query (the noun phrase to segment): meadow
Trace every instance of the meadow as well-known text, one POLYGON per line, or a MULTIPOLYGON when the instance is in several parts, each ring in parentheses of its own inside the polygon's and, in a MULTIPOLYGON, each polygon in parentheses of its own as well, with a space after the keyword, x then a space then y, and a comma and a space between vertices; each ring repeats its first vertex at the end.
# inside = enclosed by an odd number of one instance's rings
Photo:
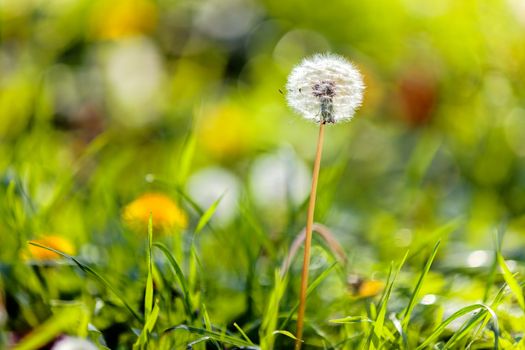
POLYGON ((336 53, 353 62, 365 80, 364 100, 351 121, 326 125, 315 211, 302 349, 525 349, 525 2, 518 0, 380 0, 376 1, 250 0, 0 0, 0 349, 197 349, 293 349, 296 341, 305 230, 319 125, 298 116, 287 106, 287 79, 294 66, 315 53, 336 53))

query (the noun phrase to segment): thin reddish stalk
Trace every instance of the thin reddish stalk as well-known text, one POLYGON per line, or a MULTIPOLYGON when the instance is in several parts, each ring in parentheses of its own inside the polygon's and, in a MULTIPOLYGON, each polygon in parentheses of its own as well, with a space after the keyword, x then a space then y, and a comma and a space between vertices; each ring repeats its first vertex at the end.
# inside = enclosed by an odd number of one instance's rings
POLYGON ((310 260, 310 254, 312 238, 312 231, 316 198, 317 186, 319 175, 323 143, 324 135, 324 124, 322 121, 320 124, 319 132, 316 155, 314 165, 311 190, 309 204, 307 213, 306 234, 302 272, 301 279, 300 300, 297 318, 297 330, 296 335, 295 350, 300 350, 302 345, 302 337, 303 333, 304 317, 306 306, 306 294, 308 283, 308 276, 310 260))

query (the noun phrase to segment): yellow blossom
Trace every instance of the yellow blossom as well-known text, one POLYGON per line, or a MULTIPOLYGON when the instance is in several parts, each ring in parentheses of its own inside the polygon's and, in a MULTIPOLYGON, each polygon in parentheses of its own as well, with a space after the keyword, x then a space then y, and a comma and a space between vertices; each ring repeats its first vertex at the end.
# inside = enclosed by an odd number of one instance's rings
MULTIPOLYGON (((74 245, 67 239, 59 236, 49 235, 42 238, 31 241, 41 245, 49 247, 65 253, 69 255, 75 255, 75 250, 74 245)), ((37 260, 56 260, 62 257, 58 254, 49 250, 33 245, 29 245, 30 258, 37 260)))
POLYGON ((219 106, 212 110, 199 123, 197 130, 197 137, 199 141, 210 154, 217 158, 225 158, 242 155, 247 151, 254 136, 245 111, 236 105, 226 104, 228 105, 219 106))
POLYGON ((382 291, 384 287, 384 283, 380 281, 376 280, 363 280, 358 289, 358 296, 364 298, 368 297, 372 297, 378 294, 382 291))
POLYGON ((157 19, 157 10, 155 6, 151 1, 143 0, 114 0, 110 1, 100 1, 93 9, 91 21, 92 30, 95 37, 101 39, 117 39, 141 34, 150 32, 154 29, 157 19))
POLYGON ((123 219, 129 226, 141 231, 147 232, 147 226, 151 214, 153 223, 154 229, 159 230, 163 230, 173 228, 181 230, 186 228, 188 224, 188 218, 185 212, 175 204, 175 202, 167 196, 161 193, 146 193, 137 198, 125 207, 122 214, 123 219))

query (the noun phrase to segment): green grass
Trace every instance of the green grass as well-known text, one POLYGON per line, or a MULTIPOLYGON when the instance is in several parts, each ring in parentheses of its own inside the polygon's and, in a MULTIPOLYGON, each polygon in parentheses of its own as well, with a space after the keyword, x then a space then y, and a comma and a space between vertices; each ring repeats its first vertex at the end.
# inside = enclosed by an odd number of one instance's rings
MULTIPOLYGON (((21 329, 30 329, 16 346, 21 349, 36 349, 65 334, 86 337, 99 347, 146 349, 210 348, 287 349, 294 344, 300 269, 297 232, 301 233, 304 207, 284 208, 287 218, 279 224, 285 229, 277 240, 267 233, 273 222, 260 215, 261 211, 248 195, 238 205, 239 217, 226 227, 213 219, 226 194, 217 197, 205 210, 177 183, 157 180, 156 189, 176 197, 190 217, 189 227, 182 232, 162 233, 164 228, 154 229, 153 215, 149 217, 145 236, 117 220, 116 226, 108 226, 94 248, 100 254, 97 260, 85 252, 75 256, 33 241, 28 244, 59 254, 61 259, 53 261, 29 261, 21 258, 28 247, 25 237, 32 236, 26 226, 36 224, 38 217, 33 217, 31 199, 21 188, 21 182, 11 181, 5 190, 7 200, 3 208, 7 224, 29 233, 20 236, 12 243, 18 250, 2 268, 3 298, 21 311, 4 325, 3 334, 21 329), (72 303, 72 307, 52 307, 72 303)), ((447 247, 456 244, 453 237, 463 227, 465 219, 451 219, 426 231, 401 252, 389 250, 391 257, 385 261, 369 259, 358 249, 371 243, 344 243, 346 228, 316 225, 323 235, 315 235, 305 327, 305 349, 426 349, 487 348, 510 349, 520 345, 524 316, 521 274, 511 270, 502 252, 502 235, 497 239, 494 260, 473 271, 447 255, 447 247), (372 294, 360 295, 359 286, 370 279, 382 281, 384 286, 372 294), (348 276, 357 276, 359 281, 355 287, 348 276), (455 279, 465 285, 459 289, 454 287, 455 279)), ((99 207, 107 193, 99 192, 94 203, 83 197, 72 198, 92 213, 101 213, 99 207)), ((55 198, 50 205, 61 207, 67 203, 55 198)), ((107 217, 118 217, 120 210, 117 205, 107 217)), ((183 151, 185 164, 189 162, 189 151, 183 151)), ((195 146, 186 140, 183 150, 195 146)))
POLYGON ((32 1, 0 0, 0 348, 31 349, 48 348, 67 335, 87 339, 101 349, 263 349, 291 349, 295 341, 302 252, 300 235, 305 225, 309 183, 317 126, 293 116, 280 92, 292 67, 307 55, 328 50, 353 60, 366 78, 365 102, 350 123, 328 126, 319 181, 304 332, 304 350, 525 349, 525 53, 523 9, 519 0, 418 1, 414 0, 334 1, 292 0, 215 1, 107 0, 32 1), (183 211, 184 223, 170 225, 169 205, 145 207, 141 223, 130 223, 123 215, 130 203, 145 193, 163 194, 183 211), (73 251, 38 240, 53 235, 70 240, 73 251), (200 182, 196 180, 210 170, 215 175, 200 182), (46 259, 29 257, 36 248, 46 259))
MULTIPOLYGON (((245 330, 235 322, 230 330, 220 325, 214 324, 203 302, 200 308, 194 309, 190 296, 189 284, 181 268, 167 247, 162 243, 153 241, 153 232, 150 218, 147 250, 147 272, 143 315, 138 315, 116 288, 97 272, 77 259, 55 249, 35 243, 30 244, 55 252, 72 261, 81 269, 117 296, 142 329, 137 335, 129 338, 136 338, 133 349, 182 347, 184 343, 193 348, 208 343, 219 349, 230 346, 235 346, 251 349, 272 349, 276 347, 291 346, 285 339, 294 340, 293 321, 299 303, 295 301, 289 311, 281 310, 286 304, 284 298, 289 288, 288 277, 277 270, 274 275, 274 281, 268 292, 261 317, 260 326, 247 324, 247 329, 259 328, 259 346, 254 342, 245 330), (178 312, 172 303, 163 299, 164 290, 154 289, 154 269, 162 270, 162 266, 153 265, 153 247, 162 252, 172 270, 164 283, 180 286, 180 297, 185 315, 184 322, 167 327, 169 312, 178 312), (277 330, 279 319, 283 320, 277 330), (284 336, 284 340, 280 339, 278 335, 284 336)), ((408 252, 399 263, 390 267, 383 293, 379 300, 370 299, 364 304, 358 303, 353 315, 325 321, 325 325, 313 320, 311 316, 307 320, 309 335, 308 346, 330 348, 354 348, 377 349, 383 348, 426 349, 441 343, 444 349, 456 349, 464 338, 468 338, 470 346, 476 342, 485 343, 493 339, 493 349, 506 348, 499 339, 505 339, 505 334, 501 332, 496 310, 511 293, 518 301, 522 298, 521 287, 509 270, 500 254, 498 258, 504 278, 510 288, 510 293, 502 286, 490 305, 475 303, 461 308, 445 319, 435 319, 434 324, 427 324, 423 330, 420 325, 421 321, 411 316, 419 302, 425 279, 436 257, 439 245, 437 241, 420 272, 409 298, 405 300, 406 305, 396 312, 388 307, 393 301, 396 281, 406 263, 408 252), (462 326, 448 338, 442 338, 452 322, 462 320, 462 326), (346 327, 338 333, 325 329, 330 323, 346 327)), ((69 308, 55 314, 40 325, 17 345, 17 349, 35 349, 62 334, 71 330, 70 320, 79 318, 86 310, 82 308, 69 308)), ((340 263, 335 261, 312 281, 308 289, 309 298, 340 263)), ((310 314, 315 314, 315 305, 309 305, 310 314)), ((103 333, 97 333, 103 344, 103 333)), ((86 333, 81 328, 77 333, 86 333)), ((506 339, 508 344, 512 344, 512 340, 506 339)), ((87 315, 90 320, 95 315, 87 315)), ((347 301, 350 305, 356 302, 347 301)))

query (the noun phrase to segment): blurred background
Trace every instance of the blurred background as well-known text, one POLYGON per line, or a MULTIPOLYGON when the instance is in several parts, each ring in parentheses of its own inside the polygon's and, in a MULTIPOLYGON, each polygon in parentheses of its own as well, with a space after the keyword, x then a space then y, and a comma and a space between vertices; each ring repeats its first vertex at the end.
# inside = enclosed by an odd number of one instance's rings
MULTIPOLYGON (((505 231, 506 254, 519 263, 525 259, 525 11, 524 0, 390 0, 386 1, 224 0, 175 1, 124 0, 4 0, 0 2, 0 255, 5 277, 27 249, 25 242, 52 234, 67 238, 80 258, 135 276, 128 248, 136 244, 123 212, 128 204, 145 193, 163 193, 185 212, 174 236, 194 229, 200 213, 223 195, 212 223, 222 234, 202 234, 202 255, 215 289, 228 289, 234 301, 235 287, 245 274, 251 256, 258 256, 263 239, 274 252, 267 256, 281 262, 287 248, 303 225, 318 127, 291 113, 282 94, 288 73, 303 57, 320 52, 338 53, 353 61, 363 73, 366 87, 364 104, 351 122, 327 128, 316 219, 330 228, 355 264, 351 269, 367 275, 403 255, 408 247, 417 250, 441 237, 444 241, 438 260, 442 267, 473 269, 490 265, 496 230, 505 231), (229 257, 241 243, 253 245, 245 260, 229 257)), ((232 300, 228 310, 214 304, 210 312, 222 321, 244 310, 232 300)), ((4 277, 4 288, 17 288, 4 277)))

